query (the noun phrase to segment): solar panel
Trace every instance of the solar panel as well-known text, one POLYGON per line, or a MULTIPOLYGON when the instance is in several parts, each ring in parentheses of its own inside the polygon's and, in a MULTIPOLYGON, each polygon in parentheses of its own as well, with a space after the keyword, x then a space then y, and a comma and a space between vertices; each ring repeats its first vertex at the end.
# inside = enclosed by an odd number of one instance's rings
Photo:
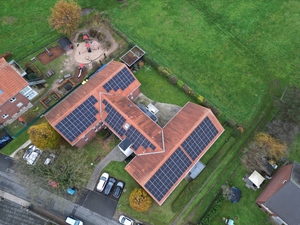
POLYGON ((218 131, 215 127, 214 125, 208 117, 206 117, 200 124, 189 136, 181 145, 183 148, 194 161, 201 153, 211 141, 215 138, 218 133, 218 131))
POLYGON ((146 184, 145 187, 158 201, 162 201, 161 200, 184 173, 187 169, 192 163, 182 150, 181 148, 178 148, 171 156, 161 167, 151 178, 146 184))
POLYGON ((108 114, 106 118, 105 117, 105 122, 121 137, 124 135, 126 130, 123 127, 123 125, 125 122, 126 121, 124 117, 111 106, 108 102, 104 100, 103 103, 106 105, 105 110, 108 114))
POLYGON ((96 121, 96 117, 95 117, 99 111, 95 108, 94 104, 98 102, 98 101, 94 96, 90 96, 90 97, 74 110, 67 116, 62 120, 55 126, 57 130, 59 130, 63 135, 63 136, 71 142, 73 141, 84 131, 92 124, 96 121))
POLYGON ((141 146, 143 146, 145 149, 149 147, 153 150, 155 150, 155 146, 143 135, 135 128, 132 126, 130 126, 127 131, 126 133, 126 137, 131 140, 132 144, 133 143, 132 147, 135 151, 136 150, 141 146))
POLYGON ((106 91, 109 92, 112 90, 116 91, 120 89, 123 90, 125 90, 135 79, 133 76, 125 66, 121 71, 117 74, 105 84, 103 86, 106 91))

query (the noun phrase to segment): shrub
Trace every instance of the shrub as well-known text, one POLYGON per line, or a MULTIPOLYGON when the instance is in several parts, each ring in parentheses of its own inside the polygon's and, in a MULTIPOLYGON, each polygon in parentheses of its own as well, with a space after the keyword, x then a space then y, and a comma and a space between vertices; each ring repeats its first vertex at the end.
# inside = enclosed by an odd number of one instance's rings
POLYGON ((211 103, 209 102, 210 101, 204 100, 202 104, 204 105, 202 106, 204 106, 211 109, 212 111, 215 115, 216 116, 218 117, 221 116, 222 112, 211 103))
POLYGON ((234 120, 230 119, 226 119, 225 121, 228 126, 232 128, 236 128, 237 126, 237 124, 234 120))
POLYGON ((204 97, 197 93, 195 93, 194 97, 197 102, 201 104, 203 104, 204 100, 205 100, 204 97))
POLYGON ((184 84, 183 87, 182 87, 185 93, 190 94, 191 90, 191 88, 186 84, 184 84))
POLYGON ((235 129, 231 135, 232 137, 236 138, 240 137, 243 132, 244 131, 242 127, 239 127, 235 129))
POLYGON ((129 199, 130 207, 136 211, 139 212, 143 212, 147 210, 148 210, 152 203, 152 199, 150 196, 144 189, 140 188, 134 188, 134 189, 131 193, 129 199))
POLYGON ((38 67, 34 64, 30 62, 27 62, 23 65, 26 65, 24 66, 32 70, 34 73, 35 74, 39 77, 43 77, 42 73, 38 67))
POLYGON ((157 69, 159 68, 159 64, 153 59, 148 58, 147 56, 143 56, 143 60, 148 64, 152 66, 157 69))
POLYGON ((90 28, 88 32, 89 36, 94 38, 97 34, 98 32, 98 31, 92 28, 90 28))
POLYGON ((12 56, 12 53, 10 52, 6 52, 0 55, 0 59, 3 58, 7 59, 8 58, 12 56))
POLYGON ((208 210, 202 218, 200 219, 199 224, 200 225, 209 225, 210 223, 211 218, 218 212, 221 207, 222 203, 223 202, 225 198, 222 196, 220 197, 214 201, 208 210))
POLYGON ((184 82, 182 80, 179 80, 177 81, 177 85, 181 90, 184 84, 184 82))
POLYGON ((108 40, 106 40, 102 42, 103 46, 103 47, 105 50, 109 50, 111 46, 111 42, 108 40))
POLYGON ((174 85, 176 85, 176 84, 178 80, 178 78, 176 76, 172 75, 171 74, 168 78, 169 82, 174 85))
POLYGON ((98 32, 96 36, 97 40, 100 42, 104 40, 106 40, 106 35, 104 33, 100 32, 98 32))

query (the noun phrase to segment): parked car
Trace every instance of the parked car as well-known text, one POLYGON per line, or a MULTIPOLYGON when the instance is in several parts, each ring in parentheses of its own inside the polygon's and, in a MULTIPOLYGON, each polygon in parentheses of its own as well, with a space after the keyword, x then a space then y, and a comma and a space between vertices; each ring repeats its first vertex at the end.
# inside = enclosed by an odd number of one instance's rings
POLYGON ((50 154, 46 159, 44 162, 44 165, 48 165, 53 162, 56 156, 54 153, 50 153, 50 154))
POLYGON ((113 187, 116 181, 116 179, 112 177, 110 177, 106 186, 104 190, 104 194, 107 195, 109 195, 110 194, 113 187))
POLYGON ((135 222, 131 219, 123 215, 122 214, 119 218, 119 222, 123 225, 133 225, 134 223, 135 222))
POLYGON ((29 148, 28 148, 23 156, 23 159, 27 161, 27 164, 31 165, 35 165, 38 160, 38 159, 42 153, 42 151, 35 146, 34 145, 30 145, 29 148))
POLYGON ((97 191, 102 192, 109 178, 109 174, 107 173, 103 173, 100 178, 96 188, 97 191))
POLYGON ((124 183, 121 181, 119 181, 116 186, 116 188, 115 188, 113 193, 113 197, 118 198, 119 198, 121 194, 124 187, 124 183))
POLYGON ((65 222, 70 225, 83 225, 83 222, 80 220, 76 218, 70 216, 66 218, 65 222))

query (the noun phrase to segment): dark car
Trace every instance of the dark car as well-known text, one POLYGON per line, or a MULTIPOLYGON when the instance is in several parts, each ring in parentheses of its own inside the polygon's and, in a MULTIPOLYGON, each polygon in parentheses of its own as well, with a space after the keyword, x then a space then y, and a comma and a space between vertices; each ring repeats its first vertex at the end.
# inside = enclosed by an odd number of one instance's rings
POLYGON ((110 177, 106 186, 104 190, 104 194, 107 195, 109 195, 113 187, 116 182, 116 179, 112 177, 110 177))
POLYGON ((118 198, 119 198, 121 194, 124 187, 124 183, 121 181, 120 180, 117 184, 115 189, 113 193, 113 197, 118 198))

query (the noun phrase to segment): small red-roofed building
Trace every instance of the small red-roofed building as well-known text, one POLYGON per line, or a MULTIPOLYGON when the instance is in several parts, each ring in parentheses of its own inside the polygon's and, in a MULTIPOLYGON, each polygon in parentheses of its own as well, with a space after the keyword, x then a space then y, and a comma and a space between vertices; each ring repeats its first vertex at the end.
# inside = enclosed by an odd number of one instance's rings
POLYGON ((8 63, 3 57, 0 60, 0 123, 5 125, 10 123, 17 119, 21 115, 31 107, 32 107, 30 100, 38 94, 29 86, 27 81, 21 76, 26 74, 19 66, 15 61, 8 63))

